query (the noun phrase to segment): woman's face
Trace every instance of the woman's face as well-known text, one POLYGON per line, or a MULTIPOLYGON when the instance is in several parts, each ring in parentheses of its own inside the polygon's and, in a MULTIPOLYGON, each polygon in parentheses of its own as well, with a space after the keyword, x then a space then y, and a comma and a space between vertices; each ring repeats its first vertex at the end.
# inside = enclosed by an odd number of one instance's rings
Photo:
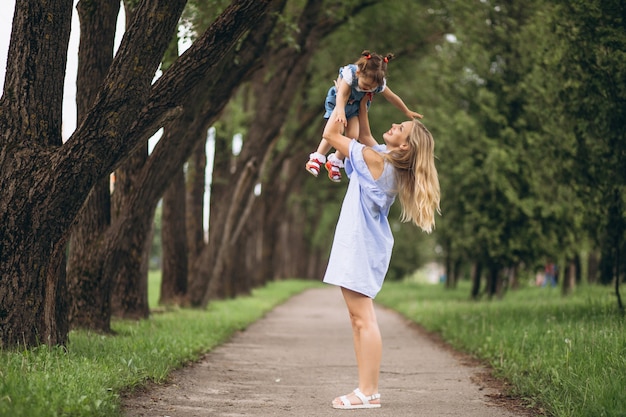
POLYGON ((408 138, 412 128, 413 128, 413 122, 409 121, 404 122, 399 124, 392 124, 392 127, 388 131, 383 134, 383 138, 389 150, 397 148, 401 148, 408 147, 408 138))

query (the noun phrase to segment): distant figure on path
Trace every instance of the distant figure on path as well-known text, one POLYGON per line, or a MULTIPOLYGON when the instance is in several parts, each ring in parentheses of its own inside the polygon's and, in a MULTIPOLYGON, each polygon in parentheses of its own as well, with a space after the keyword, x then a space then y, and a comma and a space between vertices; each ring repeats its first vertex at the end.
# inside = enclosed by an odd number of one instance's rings
POLYGON ((552 262, 548 262, 545 267, 544 274, 544 279, 543 286, 545 286, 549 284, 551 287, 555 287, 557 283, 556 280, 556 276, 557 272, 556 265, 552 262))
POLYGON ((332 407, 342 409, 376 408, 381 406, 378 384, 382 351, 382 343, 373 303, 373 299, 381 288, 388 268, 394 241, 388 221, 389 210, 397 195, 402 207, 401 221, 411 221, 429 234, 433 230, 435 212, 439 212, 440 192, 438 177, 434 161, 434 141, 432 135, 420 121, 412 120, 393 125, 383 136, 385 145, 379 145, 372 136, 367 115, 367 101, 362 99, 359 114, 359 141, 342 135, 343 125, 334 115, 330 117, 323 135, 330 145, 347 157, 345 169, 350 181, 341 209, 324 282, 339 286, 347 306, 353 331, 353 338, 358 370, 358 386, 352 393, 335 398, 332 402, 332 407))

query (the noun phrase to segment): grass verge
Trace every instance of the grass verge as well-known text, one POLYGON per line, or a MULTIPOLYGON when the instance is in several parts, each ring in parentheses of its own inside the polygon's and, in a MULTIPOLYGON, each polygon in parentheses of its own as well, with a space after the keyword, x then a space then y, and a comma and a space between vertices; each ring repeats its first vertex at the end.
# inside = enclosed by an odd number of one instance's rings
POLYGON ((505 378, 514 386, 514 395, 527 399, 529 404, 542 406, 550 416, 573 417, 626 416, 626 334, 624 330, 625 319, 617 310, 616 302, 610 288, 581 286, 575 293, 563 298, 558 289, 531 287, 508 292, 502 300, 476 302, 469 300, 469 283, 461 283, 457 290, 446 290, 440 285, 386 282, 376 300, 383 305, 392 308, 430 331, 437 332, 456 349, 469 353, 489 363, 497 376, 505 378))
MULTIPOLYGON (((112 326, 117 335, 107 336, 81 331, 71 331, 67 347, 52 347, 42 346, 28 350, 0 352, 0 416, 24 417, 73 416, 120 416, 120 393, 150 381, 161 382, 174 369, 194 360, 226 340, 235 332, 244 328, 296 293, 320 284, 313 281, 289 280, 271 283, 264 287, 254 290, 251 296, 211 303, 206 310, 181 309, 152 315, 150 319, 139 321, 114 321, 112 326)), ((149 300, 154 307, 158 296, 158 276, 151 275, 149 300)))

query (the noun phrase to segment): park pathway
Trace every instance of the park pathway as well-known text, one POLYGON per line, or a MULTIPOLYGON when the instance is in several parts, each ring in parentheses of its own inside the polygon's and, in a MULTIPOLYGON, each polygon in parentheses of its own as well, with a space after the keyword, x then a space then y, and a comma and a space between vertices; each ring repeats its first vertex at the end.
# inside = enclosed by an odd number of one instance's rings
POLYGON ((383 356, 380 384, 382 408, 372 410, 348 411, 331 409, 330 402, 336 396, 347 393, 356 387, 356 369, 349 323, 345 306, 339 290, 334 286, 309 290, 292 298, 269 313, 265 317, 208 354, 198 363, 175 372, 167 385, 151 387, 138 395, 124 399, 124 414, 129 417, 187 417, 294 416, 303 417, 361 415, 381 417, 446 416, 481 417, 516 417, 525 415, 492 402, 496 389, 477 385, 473 380, 485 370, 442 347, 417 330, 396 313, 377 306, 377 313, 383 339, 383 356))

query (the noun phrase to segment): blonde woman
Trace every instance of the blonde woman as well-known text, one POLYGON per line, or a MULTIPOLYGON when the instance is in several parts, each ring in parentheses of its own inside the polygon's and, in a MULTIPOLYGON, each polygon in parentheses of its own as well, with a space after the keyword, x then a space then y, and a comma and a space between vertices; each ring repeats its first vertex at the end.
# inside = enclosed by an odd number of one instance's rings
POLYGON ((420 121, 412 120, 393 125, 383 136, 385 145, 378 145, 371 133, 367 115, 366 100, 362 100, 359 118, 359 141, 342 135, 343 125, 332 116, 326 125, 323 136, 330 145, 347 157, 345 170, 350 180, 338 221, 324 282, 340 287, 349 312, 353 333, 353 339, 358 371, 358 386, 352 393, 335 398, 332 402, 333 408, 344 409, 379 408, 381 404, 378 386, 382 349, 382 341, 374 309, 373 300, 381 288, 388 269, 394 239, 388 221, 389 210, 397 195, 400 201, 402 210, 401 220, 405 222, 411 221, 427 233, 433 231, 435 213, 439 211, 440 192, 437 172, 434 163, 434 141, 432 135, 420 121))

